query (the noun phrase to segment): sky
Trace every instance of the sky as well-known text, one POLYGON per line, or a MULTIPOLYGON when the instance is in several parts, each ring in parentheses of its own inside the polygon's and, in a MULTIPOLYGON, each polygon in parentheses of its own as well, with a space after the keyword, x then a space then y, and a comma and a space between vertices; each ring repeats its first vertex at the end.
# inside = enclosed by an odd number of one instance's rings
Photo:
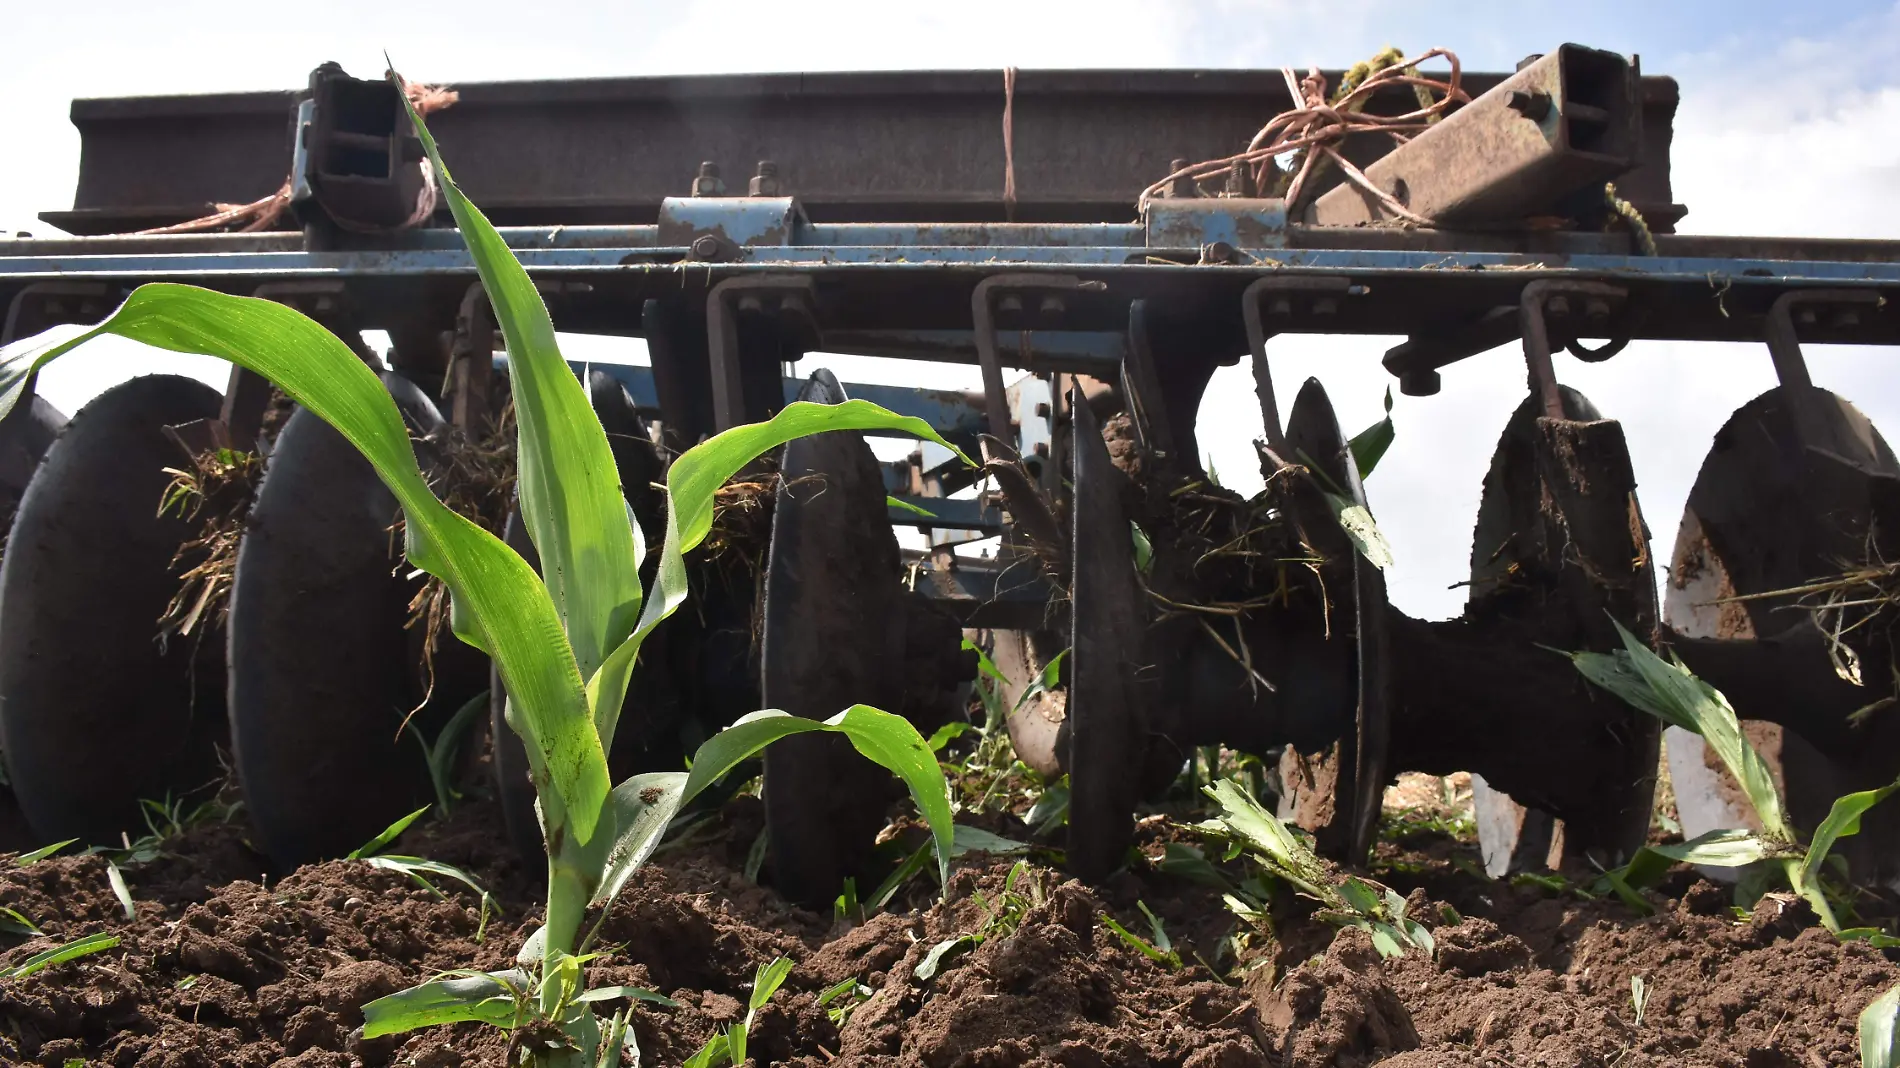
MULTIPOLYGON (((49 232, 36 213, 71 206, 79 141, 66 116, 72 97, 298 88, 317 64, 333 59, 361 78, 381 72, 385 52, 412 78, 430 82, 763 71, 1028 67, 1343 67, 1390 44, 1412 51, 1448 46, 1470 70, 1508 70, 1523 56, 1568 41, 1640 56, 1645 73, 1674 75, 1683 87, 1671 160, 1677 201, 1690 207, 1683 233, 1900 238, 1900 66, 1900 3, 1868 0, 1609 2, 1330 3, 1277 0, 902 3, 870 0, 512 5, 466 0, 449 7, 340 0, 292 20, 235 17, 228 3, 99 1, 79 6, 0 0, 9 42, 0 77, 0 229, 49 232)), ((1525 393, 1522 355, 1514 344, 1449 367, 1437 397, 1396 399, 1397 443, 1367 484, 1372 507, 1396 555, 1389 586, 1399 608, 1434 619, 1458 614, 1481 479, 1506 418, 1525 393)), ((1666 560, 1683 504, 1711 437, 1734 409, 1774 384, 1764 345, 1637 343, 1604 365, 1559 358, 1558 375, 1624 424, 1655 548, 1666 560)), ((1308 375, 1325 382, 1348 434, 1377 420, 1388 378, 1377 361, 1396 338, 1306 336, 1277 339, 1270 345, 1278 392, 1289 399, 1308 375)), ((1219 373, 1200 412, 1201 445, 1227 484, 1248 491, 1259 482, 1251 441, 1262 433, 1246 370, 1238 366, 1219 373)), ((66 412, 132 373, 177 369, 223 384, 217 364, 125 348, 69 358, 45 372, 41 391, 66 412)), ((1900 395, 1888 350, 1809 346, 1813 379, 1857 403, 1879 426, 1900 427, 1900 395)), ((973 387, 972 371, 813 356, 845 377, 973 387)))

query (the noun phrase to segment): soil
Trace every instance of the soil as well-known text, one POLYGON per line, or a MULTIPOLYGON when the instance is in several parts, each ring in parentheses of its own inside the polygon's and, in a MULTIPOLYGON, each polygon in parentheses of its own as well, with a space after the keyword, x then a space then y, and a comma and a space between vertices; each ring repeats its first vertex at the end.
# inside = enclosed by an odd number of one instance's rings
MULTIPOLYGON (((994 921, 1011 863, 973 856, 956 867, 943 901, 920 879, 885 912, 853 924, 798 909, 743 874, 763 816, 754 797, 729 801, 710 831, 662 852, 635 880, 602 928, 612 952, 589 970, 591 983, 645 986, 672 996, 678 1007, 637 1004, 632 1017, 646 1065, 677 1066, 715 1032, 741 1018, 754 969, 781 954, 797 966, 751 1028, 754 1063, 884 1065, 929 1068, 1033 1065, 1222 1068, 1281 1066, 1820 1066, 1856 1064, 1855 1021, 1865 1003, 1900 978, 1900 967, 1877 950, 1833 940, 1798 903, 1770 897, 1745 920, 1732 913, 1730 893, 1679 871, 1644 918, 1619 903, 1483 880, 1455 811, 1458 792, 1430 783, 1393 793, 1414 806, 1388 822, 1372 874, 1411 898, 1410 913, 1434 929, 1436 953, 1382 961, 1362 933, 1335 929, 1281 901, 1278 938, 1256 937, 1236 962, 1219 893, 1147 865, 1087 887, 1036 860, 1014 886, 1028 901, 1012 931, 994 921), (1157 913, 1185 967, 1153 962, 1104 926, 1104 913, 1146 936, 1140 902, 1157 913), (989 936, 922 982, 915 970, 938 941, 981 931, 989 936), (864 987, 841 1022, 816 1002, 820 992, 851 978, 864 987), (1648 989, 1642 1012, 1632 1003, 1633 976, 1648 989)), ((60 941, 102 930, 121 936, 118 948, 0 983, 0 1063, 171 1068, 501 1065, 506 1038, 471 1023, 367 1042, 357 1036, 362 1003, 447 969, 504 967, 535 920, 539 874, 507 849, 496 809, 478 800, 409 833, 400 850, 467 868, 499 902, 484 931, 476 897, 448 882, 442 899, 398 874, 343 860, 306 866, 277 879, 244 843, 242 821, 197 827, 165 843, 163 856, 126 871, 138 918, 127 921, 100 857, 61 857, 0 868, 0 901, 42 925, 45 938, 6 937, 0 970, 60 941)), ((1193 833, 1155 816, 1141 823, 1145 855, 1193 833)))

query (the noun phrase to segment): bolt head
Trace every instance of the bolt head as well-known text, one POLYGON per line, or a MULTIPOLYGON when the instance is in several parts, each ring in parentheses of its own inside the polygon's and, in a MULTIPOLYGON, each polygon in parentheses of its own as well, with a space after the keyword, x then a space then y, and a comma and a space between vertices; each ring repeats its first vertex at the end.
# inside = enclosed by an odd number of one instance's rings
POLYGON ((1608 302, 1600 298, 1591 298, 1585 302, 1585 315, 1592 319, 1603 319, 1608 317, 1610 313, 1610 306, 1608 302))
POLYGON ((1315 300, 1312 306, 1312 312, 1316 315, 1332 315, 1338 313, 1339 305, 1337 299, 1328 297, 1315 300))
POLYGON ((1057 317, 1063 315, 1066 311, 1066 303, 1060 295, 1046 294, 1039 300, 1038 314, 1045 317, 1057 317))
POLYGON ((694 258, 702 260, 709 260, 717 258, 720 252, 720 243, 717 238, 710 235, 701 235, 694 240, 691 246, 691 252, 694 258))
POLYGON ((1570 303, 1567 297, 1559 295, 1551 297, 1546 306, 1546 313, 1552 317, 1560 318, 1567 317, 1571 311, 1570 303))
POLYGON ((1408 396, 1431 396, 1439 393, 1442 385, 1441 376, 1437 370, 1415 370, 1399 374, 1399 384, 1401 393, 1408 396))

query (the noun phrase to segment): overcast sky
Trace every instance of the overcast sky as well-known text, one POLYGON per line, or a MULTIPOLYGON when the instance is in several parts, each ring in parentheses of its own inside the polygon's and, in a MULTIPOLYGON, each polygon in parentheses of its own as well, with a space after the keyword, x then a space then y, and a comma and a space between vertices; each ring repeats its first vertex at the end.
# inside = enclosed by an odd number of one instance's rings
MULTIPOLYGON (((66 113, 72 97, 301 87, 313 66, 333 58, 361 78, 381 72, 385 50, 410 77, 429 82, 758 71, 1000 67, 1343 67, 1390 44, 1412 51, 1448 46, 1473 70, 1508 70, 1521 57, 1569 41, 1641 56, 1644 73, 1675 75, 1683 87, 1672 160, 1677 201, 1689 205, 1684 232, 1900 238, 1900 4, 1857 0, 1555 3, 1544 0, 1447 4, 1265 0, 1034 2, 973 0, 933 5, 881 2, 527 4, 398 5, 342 0, 292 15, 247 12, 206 2, 54 4, 12 2, 3 15, 8 40, 0 75, 0 229, 48 230, 35 214, 71 206, 79 145, 66 113)), ((1375 512, 1394 547, 1393 600, 1415 615, 1456 615, 1479 483, 1506 416, 1525 393, 1521 354, 1513 345, 1448 368, 1440 396, 1397 399, 1397 445, 1368 484, 1375 512)), ((1557 373, 1625 424, 1656 549, 1666 560, 1686 494, 1712 435, 1733 409, 1774 384, 1763 346, 1636 344, 1607 364, 1588 366, 1560 356, 1557 373)), ((1301 337, 1274 341, 1275 377, 1285 398, 1310 374, 1325 381, 1348 433, 1376 420, 1387 379, 1377 361, 1393 338, 1301 337)), ((1249 441, 1261 432, 1249 382, 1239 367, 1218 376, 1201 413, 1201 441, 1226 482, 1244 490, 1259 484, 1249 441)), ((1843 394, 1891 431, 1900 424, 1892 351, 1810 348, 1814 380, 1843 394)), ((56 364, 42 379, 47 397, 69 412, 101 389, 137 370, 182 368, 222 383, 218 368, 123 350, 56 364)), ((919 383, 975 385, 966 369, 915 370, 919 383)), ((835 360, 846 379, 888 370, 835 360)))

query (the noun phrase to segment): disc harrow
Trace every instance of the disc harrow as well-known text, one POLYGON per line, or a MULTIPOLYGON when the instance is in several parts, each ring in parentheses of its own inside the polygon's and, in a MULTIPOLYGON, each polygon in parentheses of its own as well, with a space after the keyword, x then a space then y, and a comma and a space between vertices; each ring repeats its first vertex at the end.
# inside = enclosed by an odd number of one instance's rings
MULTIPOLYGON (((859 396, 922 419, 981 465, 925 444, 900 459, 855 432, 796 440, 721 490, 712 535, 688 559, 691 600, 642 647, 608 762, 614 777, 679 768, 702 739, 759 707, 824 718, 858 702, 903 714, 925 733, 964 717, 981 644, 1004 672, 1007 734, 1024 766, 1070 785, 1065 864, 1097 880, 1128 863, 1138 815, 1208 746, 1276 766, 1279 809, 1337 860, 1362 863, 1378 835, 1384 790, 1399 772, 1472 773, 1484 861, 1493 873, 1627 858, 1648 837, 1659 763, 1667 759, 1685 834, 1746 824, 1747 812, 1696 741, 1590 687, 1559 651, 1616 649, 1619 627, 1676 656, 1731 699, 1781 776, 1796 824, 1812 828, 1839 794, 1886 784, 1900 772, 1891 604, 1900 594, 1900 463, 1865 416, 1809 378, 1804 343, 1900 344, 1900 250, 1888 243, 1676 236, 1667 155, 1676 88, 1612 54, 1566 45, 1508 74, 1464 76, 1470 99, 1402 145, 1364 145, 1360 187, 1321 167, 1289 203, 1272 160, 1206 173, 1172 158, 1228 159, 1287 90, 1277 72, 1207 73, 1188 95, 1163 75, 1018 74, 1017 121, 1046 120, 1060 152, 1023 143, 1021 195, 1007 206, 958 159, 923 175, 900 143, 985 145, 993 92, 959 76, 816 75, 789 99, 803 141, 733 112, 721 143, 797 154, 761 164, 747 196, 732 196, 635 81, 590 87, 600 108, 653 135, 640 158, 676 168, 680 189, 648 190, 645 169, 523 176, 523 160, 594 158, 572 144, 589 134, 514 86, 464 87, 449 147, 565 331, 644 339, 647 364, 575 365, 609 440, 626 502, 649 548, 663 540, 667 464, 686 447, 799 400, 832 405, 859 396), (1498 346, 1521 345, 1527 394, 1501 430, 1474 520, 1466 601, 1456 619, 1417 619, 1391 604, 1376 489, 1319 380, 1305 381, 1282 417, 1270 347, 1294 333, 1406 335, 1384 361, 1407 395, 1439 393, 1439 369, 1498 346), (1657 570, 1623 426, 1561 380, 1568 359, 1609 361, 1631 344, 1682 339, 1766 344, 1780 384, 1733 415, 1696 479, 1666 573, 1657 570), (1218 370, 1247 360, 1258 399, 1257 443, 1262 488, 1251 497, 1218 485, 1203 465, 1199 411, 1218 370), (820 353, 973 365, 972 391, 840 382, 820 353), (844 134, 885 106, 894 150, 866 161, 844 134), (1086 150, 1117 158, 1084 176, 1063 162, 1086 150), (1032 686, 1067 649, 1060 686, 1032 686)), ((499 680, 478 654, 415 618, 430 593, 403 560, 395 502, 349 445, 307 411, 266 431, 267 384, 237 373, 224 390, 165 375, 110 388, 67 421, 39 398, 0 425, 0 510, 17 506, 0 569, 0 753, 32 836, 112 842, 137 821, 140 800, 216 790, 228 763, 259 849, 280 867, 343 853, 438 793, 428 757, 458 709, 489 702, 451 772, 459 789, 494 791, 509 835, 527 856, 541 852, 531 784, 499 680), (171 475, 209 448, 258 453, 265 473, 243 521, 226 622, 158 640, 195 521, 158 507, 171 475)), ((0 240, 7 341, 99 317, 139 281, 187 278, 292 304, 325 324, 381 373, 430 472, 448 488, 457 447, 502 426, 509 358, 445 220, 374 234, 344 198, 292 194, 296 231, 151 237, 108 232, 181 221, 117 173, 89 173, 77 208, 51 217, 81 237, 0 240)), ((759 776, 766 824, 763 879, 817 908, 887 872, 873 844, 900 792, 836 736, 791 738, 731 783, 759 776)), ((192 162, 233 148, 197 111, 177 117, 176 203, 242 200, 192 162)), ((1900 815, 1878 809, 1844 851, 1857 877, 1900 880, 1900 815)), ((411 203, 416 161, 391 137, 382 178, 358 177, 362 204, 411 203)), ((292 176, 320 165, 326 137, 375 156, 375 139, 330 115, 293 149, 292 176)), ((507 492, 495 491, 476 517, 539 566, 507 492)), ((1370 95, 1370 114, 1400 116, 1417 106, 1409 91, 1370 95)), ((734 89, 687 79, 665 92, 727 101, 734 89)), ((89 145, 118 135, 74 108, 89 145)))

